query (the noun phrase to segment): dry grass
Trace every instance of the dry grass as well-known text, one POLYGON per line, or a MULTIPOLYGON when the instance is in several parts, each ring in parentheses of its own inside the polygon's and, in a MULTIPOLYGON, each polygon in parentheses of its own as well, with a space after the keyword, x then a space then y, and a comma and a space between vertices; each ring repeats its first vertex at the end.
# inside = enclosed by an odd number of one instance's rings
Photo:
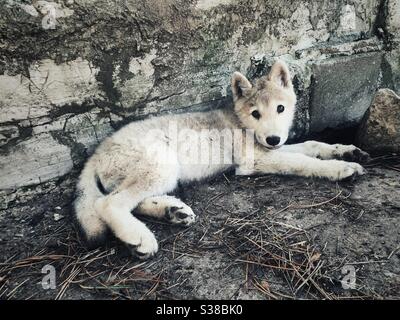
MULTIPOLYGON (((0 299, 13 299, 16 291, 27 280, 38 284, 45 274, 41 272, 42 267, 47 264, 54 266, 57 271, 57 292, 55 297, 53 291, 51 298, 60 299, 67 298, 66 293, 72 287, 78 287, 86 291, 97 291, 100 297, 105 298, 142 299, 150 297, 159 287, 162 282, 162 269, 157 275, 143 270, 158 262, 154 261, 143 262, 132 260, 129 256, 117 254, 115 247, 97 249, 89 251, 83 246, 77 232, 67 227, 59 231, 59 237, 66 240, 58 242, 56 250, 42 250, 26 258, 16 260, 10 259, 4 263, 0 263, 0 299)), ((29 299, 35 298, 35 294, 24 298, 29 299)))
MULTIPOLYGON (((201 238, 194 243, 183 237, 190 229, 180 231, 161 241, 163 254, 168 254, 172 260, 185 256, 199 258, 208 250, 222 249, 230 255, 234 264, 243 264, 245 272, 245 286, 260 291, 267 299, 293 299, 297 298, 324 299, 338 299, 342 297, 334 294, 331 289, 333 285, 338 285, 330 275, 334 271, 340 270, 343 264, 334 266, 327 265, 323 257, 323 248, 318 248, 304 229, 275 220, 273 215, 266 216, 259 210, 246 215, 227 218, 221 229, 214 232, 212 237, 208 237, 206 245, 199 245, 201 238), (267 276, 270 271, 286 281, 288 290, 282 292, 272 289, 267 276)), ((59 230, 59 238, 66 239, 57 244, 57 250, 43 250, 23 259, 10 259, 0 264, 0 299, 14 299, 17 291, 28 282, 39 283, 44 275, 40 269, 47 264, 53 265, 57 271, 57 294, 52 293, 51 299, 68 299, 68 290, 77 288, 91 293, 95 292, 98 297, 110 299, 139 299, 172 298, 168 290, 178 285, 168 286, 163 278, 164 266, 160 258, 144 262, 132 260, 130 256, 116 253, 116 250, 121 251, 121 247, 99 248, 90 252, 83 246, 76 231, 66 228, 59 230), (148 269, 158 270, 152 274, 148 269)), ((360 292, 347 298, 361 299, 366 298, 379 298, 379 296, 360 292)), ((339 195, 320 204, 328 205, 330 201, 336 200, 339 195)), ((35 293, 30 296, 24 296, 25 299, 35 299, 35 293)), ((288 210, 297 206, 292 205, 283 209, 288 210)), ((313 204, 309 207, 314 207, 319 204, 313 204)))
MULTIPOLYGON (((337 280, 329 276, 333 271, 340 270, 343 264, 334 266, 330 265, 323 258, 323 248, 318 248, 311 240, 306 230, 274 220, 273 215, 266 216, 261 214, 257 216, 253 214, 242 218, 229 218, 221 235, 221 241, 226 245, 229 253, 235 261, 246 265, 246 283, 250 283, 269 299, 289 299, 302 298, 325 299, 331 300, 341 298, 334 294, 331 289, 333 285, 338 285, 337 280), (271 272, 286 280, 290 293, 274 291, 269 284, 266 275, 271 272)), ((361 293, 346 298, 362 299, 364 297, 370 298, 374 296, 361 293)))
POLYGON ((392 153, 394 154, 389 154, 372 158, 370 162, 366 165, 365 166, 366 168, 373 167, 381 167, 399 172, 400 172, 400 154, 396 154, 392 153))

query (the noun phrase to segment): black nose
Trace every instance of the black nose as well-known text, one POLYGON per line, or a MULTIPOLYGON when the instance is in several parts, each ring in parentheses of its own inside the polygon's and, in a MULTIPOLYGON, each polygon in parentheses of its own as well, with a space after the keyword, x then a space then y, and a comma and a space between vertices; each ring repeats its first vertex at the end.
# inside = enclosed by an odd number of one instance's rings
POLYGON ((276 136, 270 136, 266 138, 267 143, 272 146, 274 146, 278 145, 280 141, 280 137, 276 136))

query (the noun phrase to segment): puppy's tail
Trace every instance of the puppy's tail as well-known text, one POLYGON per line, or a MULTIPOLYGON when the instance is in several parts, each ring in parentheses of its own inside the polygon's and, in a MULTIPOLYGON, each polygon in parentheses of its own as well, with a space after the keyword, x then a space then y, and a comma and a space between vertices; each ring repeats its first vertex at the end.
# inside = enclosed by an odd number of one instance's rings
POLYGON ((107 229, 106 225, 100 218, 95 209, 95 204, 97 200, 105 195, 105 191, 97 175, 93 166, 91 166, 89 161, 84 168, 80 176, 77 188, 77 196, 74 205, 76 215, 76 219, 90 247, 94 247, 103 242, 107 229))

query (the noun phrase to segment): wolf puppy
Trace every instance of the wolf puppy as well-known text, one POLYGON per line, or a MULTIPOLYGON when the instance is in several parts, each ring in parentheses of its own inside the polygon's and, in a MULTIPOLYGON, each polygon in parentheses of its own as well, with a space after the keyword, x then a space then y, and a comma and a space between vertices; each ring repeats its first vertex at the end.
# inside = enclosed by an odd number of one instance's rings
MULTIPOLYGON (((168 220, 172 223, 188 225, 195 221, 195 215, 190 207, 177 198, 165 194, 174 190, 179 182, 184 183, 203 179, 234 167, 237 174, 243 175, 264 174, 288 174, 306 177, 321 177, 337 181, 365 172, 358 163, 339 160, 363 161, 369 155, 352 145, 330 145, 314 141, 290 145, 285 145, 295 112, 296 98, 288 69, 283 61, 276 61, 268 75, 257 80, 254 86, 239 71, 233 74, 231 84, 234 103, 234 107, 218 110, 156 117, 131 123, 121 129, 105 140, 87 162, 81 174, 77 188, 78 196, 75 202, 76 217, 89 242, 101 239, 107 229, 111 229, 115 236, 129 246, 134 254, 143 259, 151 256, 157 252, 158 248, 157 240, 148 227, 131 213, 133 209, 140 214, 168 220), (208 143, 200 145, 200 153, 209 151, 215 131, 238 131, 243 133, 247 129, 251 129, 254 143, 251 150, 243 148, 236 155, 232 163, 214 162, 203 164, 192 158, 198 155, 198 144, 183 143, 190 139, 193 132, 203 132, 208 143), (171 123, 175 125, 179 134, 175 136, 170 134, 171 123), (248 160, 250 156, 253 160, 250 165, 248 160)), ((233 143, 225 143, 218 151, 223 155, 230 155, 237 142, 237 138, 233 143)), ((239 139, 239 144, 244 143, 244 139, 239 139)))

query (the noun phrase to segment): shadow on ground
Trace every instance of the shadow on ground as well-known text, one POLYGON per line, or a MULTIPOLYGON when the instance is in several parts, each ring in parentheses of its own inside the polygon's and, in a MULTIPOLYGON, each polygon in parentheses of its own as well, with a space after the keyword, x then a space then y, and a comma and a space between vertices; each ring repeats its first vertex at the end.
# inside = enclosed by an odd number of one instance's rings
POLYGON ((184 187, 181 193, 184 199, 199 216, 198 222, 189 228, 173 226, 163 222, 143 218, 155 233, 160 243, 160 252, 152 260, 144 262, 132 258, 124 247, 114 239, 107 246, 90 251, 85 248, 73 224, 71 205, 76 177, 74 173, 59 180, 1 195, 0 226, 0 299, 159 299, 189 299, 194 298, 217 299, 255 299, 316 298, 331 299, 400 298, 400 162, 397 156, 394 161, 380 161, 387 158, 374 159, 369 168, 369 174, 354 181, 335 183, 324 180, 290 177, 268 176, 246 178, 227 174, 209 182, 184 187), (56 288, 44 290, 41 283, 43 277, 42 268, 46 265, 54 265, 56 273, 56 288), (355 288, 344 289, 342 284, 352 287, 352 269, 355 273, 355 288))

